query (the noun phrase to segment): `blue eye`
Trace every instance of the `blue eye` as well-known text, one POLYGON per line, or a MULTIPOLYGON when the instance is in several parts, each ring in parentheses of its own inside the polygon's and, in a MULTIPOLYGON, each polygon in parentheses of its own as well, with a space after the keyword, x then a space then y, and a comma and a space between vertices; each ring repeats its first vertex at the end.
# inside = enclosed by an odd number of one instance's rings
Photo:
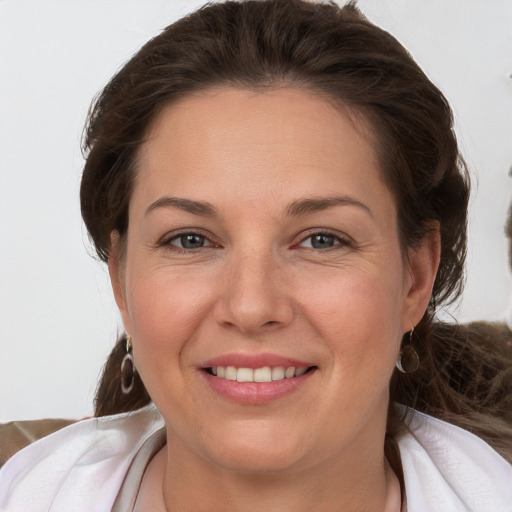
POLYGON ((311 241, 311 245, 313 248, 322 249, 333 247, 335 243, 335 237, 331 235, 321 234, 317 234, 310 237, 311 241))
POLYGON ((184 233, 170 239, 166 244, 171 245, 184 249, 198 249, 203 247, 212 245, 205 237, 196 233, 184 233))
POLYGON ((346 246, 350 245, 349 241, 345 239, 335 235, 327 233, 316 233, 309 236, 302 241, 300 245, 303 247, 317 249, 328 249, 333 248, 337 246, 346 246))

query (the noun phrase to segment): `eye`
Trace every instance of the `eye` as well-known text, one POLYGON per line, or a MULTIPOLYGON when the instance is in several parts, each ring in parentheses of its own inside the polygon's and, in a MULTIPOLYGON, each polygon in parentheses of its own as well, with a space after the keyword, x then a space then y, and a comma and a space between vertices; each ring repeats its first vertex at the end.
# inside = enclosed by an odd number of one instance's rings
POLYGON ((205 236, 197 233, 183 233, 168 239, 165 243, 165 245, 169 245, 177 247, 181 249, 199 249, 205 247, 214 246, 205 236))
POLYGON ((303 240, 300 244, 301 248, 302 247, 317 249, 328 249, 333 248, 337 246, 349 246, 350 242, 345 238, 329 233, 314 233, 303 240))

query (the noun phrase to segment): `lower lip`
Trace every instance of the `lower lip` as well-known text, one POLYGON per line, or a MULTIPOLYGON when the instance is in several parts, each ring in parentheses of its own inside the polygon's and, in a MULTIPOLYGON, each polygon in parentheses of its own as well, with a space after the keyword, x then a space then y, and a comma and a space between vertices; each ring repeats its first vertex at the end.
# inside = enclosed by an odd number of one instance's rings
POLYGON ((292 393, 309 380, 316 370, 311 370, 299 377, 287 378, 280 380, 262 383, 246 382, 241 382, 220 378, 203 371, 201 373, 212 390, 219 395, 230 400, 235 402, 253 405, 262 405, 283 398, 292 393))

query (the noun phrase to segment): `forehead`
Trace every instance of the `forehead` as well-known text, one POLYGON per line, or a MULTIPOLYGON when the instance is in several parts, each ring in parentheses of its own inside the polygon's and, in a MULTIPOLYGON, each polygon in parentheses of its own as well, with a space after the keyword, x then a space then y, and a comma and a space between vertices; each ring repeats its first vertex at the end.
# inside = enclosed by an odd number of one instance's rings
POLYGON ((353 193, 360 189, 383 186, 382 176, 374 151, 372 134, 364 118, 347 109, 337 108, 323 96, 296 89, 285 89, 254 91, 224 87, 187 97, 164 108, 159 114, 148 131, 146 140, 139 150, 137 188, 141 188, 149 195, 157 194, 156 188, 169 188, 175 195, 182 188, 189 194, 192 186, 195 192, 208 193, 208 188, 218 190, 221 185, 223 194, 246 194, 246 199, 256 199, 270 186, 287 192, 292 185, 295 194, 332 194, 332 188, 338 186, 353 189, 337 191, 344 193, 353 193))

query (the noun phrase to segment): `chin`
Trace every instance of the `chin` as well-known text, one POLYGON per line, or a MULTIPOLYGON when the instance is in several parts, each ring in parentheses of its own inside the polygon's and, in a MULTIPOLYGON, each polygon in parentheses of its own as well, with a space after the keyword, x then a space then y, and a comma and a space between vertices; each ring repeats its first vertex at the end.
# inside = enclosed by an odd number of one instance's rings
POLYGON ((241 429, 239 424, 236 428, 226 428, 217 435, 211 435, 205 443, 204 452, 208 453, 207 457, 217 465, 231 471, 242 473, 260 473, 277 472, 289 469, 299 464, 306 454, 304 441, 295 428, 293 432, 288 429, 279 428, 275 429, 268 425, 258 425, 251 429, 249 425, 244 425, 241 429))

